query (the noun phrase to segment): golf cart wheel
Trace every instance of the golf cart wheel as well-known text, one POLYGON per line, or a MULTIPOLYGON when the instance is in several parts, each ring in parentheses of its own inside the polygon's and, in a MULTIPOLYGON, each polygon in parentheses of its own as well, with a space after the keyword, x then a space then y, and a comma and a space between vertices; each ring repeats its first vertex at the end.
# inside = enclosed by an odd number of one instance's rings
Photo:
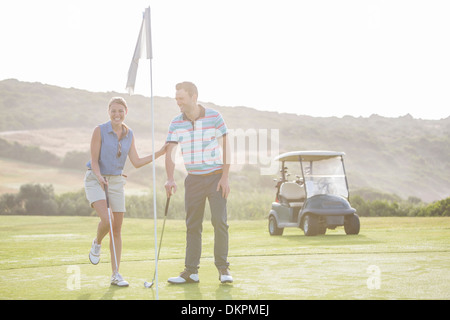
POLYGON ((344 222, 344 229, 347 235, 355 235, 359 234, 360 228, 360 221, 358 215, 354 214, 351 215, 347 216, 346 215, 344 222))
POLYGON ((320 225, 318 226, 318 230, 317 234, 320 235, 325 235, 327 228, 326 226, 320 225))
POLYGON ((278 228, 278 225, 276 220, 274 216, 270 216, 269 218, 269 222, 268 226, 269 232, 271 236, 282 235, 284 230, 284 228, 278 228))
POLYGON ((319 225, 318 220, 316 216, 312 214, 308 214, 304 217, 303 224, 303 229, 305 236, 314 236, 318 234, 319 232, 319 225))

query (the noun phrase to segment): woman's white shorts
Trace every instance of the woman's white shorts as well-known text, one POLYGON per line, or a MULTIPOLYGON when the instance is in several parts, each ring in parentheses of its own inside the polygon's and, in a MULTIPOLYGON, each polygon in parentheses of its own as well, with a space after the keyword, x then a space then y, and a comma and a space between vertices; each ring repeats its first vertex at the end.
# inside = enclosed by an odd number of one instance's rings
MULTIPOLYGON (((108 193, 109 201, 112 212, 126 212, 125 205, 125 201, 124 186, 126 183, 126 178, 121 175, 104 175, 108 182, 108 193)), ((85 175, 84 182, 85 187, 86 197, 92 207, 93 203, 100 200, 106 200, 105 192, 102 188, 100 184, 92 170, 87 170, 85 175)))

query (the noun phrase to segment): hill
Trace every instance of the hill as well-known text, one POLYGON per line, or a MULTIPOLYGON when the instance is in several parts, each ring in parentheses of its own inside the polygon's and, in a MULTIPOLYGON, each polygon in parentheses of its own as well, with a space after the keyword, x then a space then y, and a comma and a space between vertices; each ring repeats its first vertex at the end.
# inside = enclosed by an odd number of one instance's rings
MULTIPOLYGON (((212 103, 201 103, 221 112, 231 132, 244 134, 244 140, 237 136, 234 141, 235 163, 242 156, 255 167, 266 167, 261 158, 252 158, 252 152, 261 147, 265 139, 253 140, 254 136, 263 138, 262 133, 267 133, 269 141, 273 132, 278 132, 278 151, 282 152, 295 150, 320 149, 346 151, 346 168, 351 189, 369 188, 405 197, 414 196, 428 202, 445 198, 450 195, 450 117, 439 120, 414 119, 409 115, 397 118, 389 118, 373 115, 367 118, 346 116, 341 118, 333 117, 320 118, 301 115, 259 111, 245 107, 231 107, 217 106, 212 103), (248 146, 254 141, 258 142, 255 150, 248 146), (245 149, 237 148, 243 145, 245 140, 245 149)), ((138 95, 132 96, 115 92, 91 92, 72 88, 68 89, 39 83, 28 83, 10 79, 0 81, 0 138, 26 145, 34 145, 62 157, 69 151, 87 152, 92 131, 96 125, 107 120, 107 103, 112 96, 125 96, 130 108, 126 123, 135 131, 140 152, 151 151, 150 98, 138 95)), ((155 109, 155 137, 159 147, 164 141, 169 122, 179 111, 174 99, 166 97, 154 97, 155 109)), ((243 173, 240 178, 248 180, 248 174, 243 173)), ((276 135, 274 141, 268 146, 276 146, 276 135)), ((239 171, 243 166, 235 166, 235 171, 239 171)), ((256 176, 259 170, 250 170, 256 176)), ((264 156, 276 156, 266 152, 264 156)))

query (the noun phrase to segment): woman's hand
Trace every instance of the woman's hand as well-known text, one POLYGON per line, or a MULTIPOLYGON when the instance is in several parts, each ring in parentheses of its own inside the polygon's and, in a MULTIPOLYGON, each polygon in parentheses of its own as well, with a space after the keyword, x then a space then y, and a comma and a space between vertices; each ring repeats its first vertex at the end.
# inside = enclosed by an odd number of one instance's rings
POLYGON ((161 149, 157 151, 155 155, 155 159, 158 158, 166 153, 168 145, 170 144, 166 142, 161 148, 161 149))
POLYGON ((97 178, 103 190, 105 190, 105 185, 108 186, 108 182, 106 178, 100 175, 98 176, 97 177, 97 178))

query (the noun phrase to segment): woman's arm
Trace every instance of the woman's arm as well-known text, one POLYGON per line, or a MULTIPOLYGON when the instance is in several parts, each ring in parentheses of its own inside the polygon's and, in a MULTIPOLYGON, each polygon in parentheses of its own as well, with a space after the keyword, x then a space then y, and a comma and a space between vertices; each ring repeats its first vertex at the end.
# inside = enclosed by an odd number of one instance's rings
POLYGON ((94 130, 91 140, 90 148, 91 156, 91 169, 94 174, 95 174, 102 187, 103 188, 104 188, 104 184, 107 184, 107 182, 103 177, 101 174, 99 164, 99 158, 101 146, 101 136, 100 127, 97 126, 94 130))
MULTIPOLYGON (((136 149, 134 136, 133 135, 132 143, 128 155, 131 162, 135 168, 139 168, 152 162, 153 158, 153 155, 146 156, 141 158, 138 154, 136 149)), ((164 144, 162 148, 155 153, 155 159, 156 159, 165 154, 167 146, 167 144, 164 144)))

